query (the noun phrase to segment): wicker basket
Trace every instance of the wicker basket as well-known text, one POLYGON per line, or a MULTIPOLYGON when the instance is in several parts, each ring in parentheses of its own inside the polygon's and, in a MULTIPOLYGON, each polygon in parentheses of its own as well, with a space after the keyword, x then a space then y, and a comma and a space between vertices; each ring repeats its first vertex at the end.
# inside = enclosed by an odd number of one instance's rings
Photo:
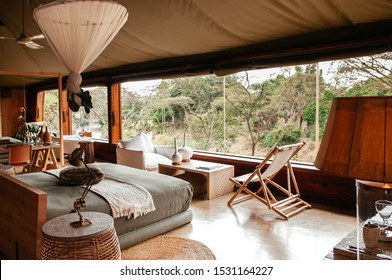
MULTIPOLYGON (((94 234, 90 234, 70 238, 65 236, 54 236, 51 234, 47 234, 43 229, 41 244, 39 252, 38 259, 43 260, 117 260, 121 259, 121 252, 117 236, 112 222, 107 229, 94 234)), ((64 227, 68 227, 67 223, 64 227)), ((48 222, 53 222, 53 220, 48 222)))

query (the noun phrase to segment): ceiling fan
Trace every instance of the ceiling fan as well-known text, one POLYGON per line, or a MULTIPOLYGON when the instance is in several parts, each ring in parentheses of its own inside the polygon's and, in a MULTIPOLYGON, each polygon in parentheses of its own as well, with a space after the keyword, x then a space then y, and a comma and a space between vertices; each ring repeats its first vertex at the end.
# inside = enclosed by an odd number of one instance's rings
POLYGON ((25 32, 25 6, 24 4, 25 0, 22 0, 23 5, 22 6, 22 31, 19 37, 18 38, 2 37, 0 35, 0 39, 7 39, 16 40, 19 44, 24 45, 29 48, 32 49, 43 49, 44 47, 39 44, 35 43, 34 40, 44 39, 44 35, 42 34, 37 35, 33 36, 27 36, 25 32))

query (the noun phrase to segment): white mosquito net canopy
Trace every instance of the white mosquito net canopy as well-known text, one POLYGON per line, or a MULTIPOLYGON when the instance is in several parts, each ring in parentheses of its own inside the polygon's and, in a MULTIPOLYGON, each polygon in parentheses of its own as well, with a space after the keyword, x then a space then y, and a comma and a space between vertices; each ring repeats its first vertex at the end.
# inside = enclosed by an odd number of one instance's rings
POLYGON ((74 93, 81 93, 80 85, 82 81, 81 73, 97 58, 113 39, 128 19, 128 12, 126 8, 114 1, 106 0, 59 0, 48 4, 38 6, 34 11, 34 18, 55 54, 70 72, 67 82, 67 90, 74 93))

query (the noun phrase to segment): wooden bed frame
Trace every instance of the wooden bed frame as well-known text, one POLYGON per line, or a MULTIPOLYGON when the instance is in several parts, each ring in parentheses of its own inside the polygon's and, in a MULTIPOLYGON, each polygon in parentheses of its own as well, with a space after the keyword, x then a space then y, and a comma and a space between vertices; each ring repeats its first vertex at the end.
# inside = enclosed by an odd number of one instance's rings
POLYGON ((47 194, 44 192, 14 178, 0 173, 0 237, 0 251, 4 254, 7 259, 26 259, 30 260, 37 259, 39 247, 41 239, 41 230, 43 225, 46 221, 47 201, 47 194))
MULTIPOLYGON (((46 223, 48 194, 13 177, 0 173, 0 242, 0 251, 7 259, 14 260, 22 259, 27 260, 34 260, 38 258, 39 251, 42 234, 42 226, 46 223)), ((153 223, 123 234, 118 236, 121 250, 137 244, 178 227, 191 222, 193 218, 192 210, 189 209, 153 223)))

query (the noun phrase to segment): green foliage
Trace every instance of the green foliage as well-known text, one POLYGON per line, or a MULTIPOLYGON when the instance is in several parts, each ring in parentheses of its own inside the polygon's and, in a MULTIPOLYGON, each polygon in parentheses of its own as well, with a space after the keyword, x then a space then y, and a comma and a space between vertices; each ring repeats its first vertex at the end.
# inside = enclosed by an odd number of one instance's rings
POLYGON ((345 92, 345 96, 383 96, 392 94, 392 92, 386 89, 381 89, 373 86, 371 82, 359 82, 354 85, 345 92))
POLYGON ((59 110, 58 101, 58 90, 45 91, 44 115, 44 119, 43 119, 52 131, 58 131, 59 122, 59 118, 58 114, 59 110))
POLYGON ((278 145, 278 146, 290 144, 293 144, 301 141, 301 130, 297 127, 290 125, 291 126, 283 127, 278 127, 271 131, 266 134, 262 141, 263 144, 268 147, 272 147, 278 145))
MULTIPOLYGON (((338 94, 330 90, 326 90, 321 95, 319 103, 319 117, 320 133, 320 137, 323 136, 326 124, 329 114, 333 98, 338 94)), ((316 111, 316 101, 314 100, 308 104, 304 109, 302 113, 302 122, 306 122, 308 129, 307 134, 309 138, 315 139, 316 111)))

